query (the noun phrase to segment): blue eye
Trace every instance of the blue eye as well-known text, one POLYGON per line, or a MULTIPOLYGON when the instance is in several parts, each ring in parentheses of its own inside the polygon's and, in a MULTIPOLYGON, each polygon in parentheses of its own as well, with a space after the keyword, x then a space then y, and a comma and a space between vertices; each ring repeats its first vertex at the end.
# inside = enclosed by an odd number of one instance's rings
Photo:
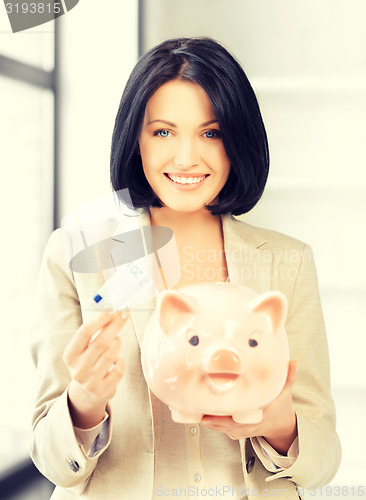
POLYGON ((169 131, 165 130, 160 130, 156 132, 155 133, 154 135, 164 138, 168 137, 170 133, 169 131))
POLYGON ((221 135, 220 131, 216 130, 209 130, 204 133, 204 134, 206 137, 210 139, 219 138, 221 137, 221 135))

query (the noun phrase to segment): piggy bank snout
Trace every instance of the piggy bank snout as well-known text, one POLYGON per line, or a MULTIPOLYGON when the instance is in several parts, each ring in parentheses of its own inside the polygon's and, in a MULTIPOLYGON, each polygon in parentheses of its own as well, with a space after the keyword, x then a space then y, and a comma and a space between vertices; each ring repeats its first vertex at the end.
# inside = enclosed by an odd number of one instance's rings
POLYGON ((231 348, 224 347, 221 347, 209 350, 208 350, 203 358, 203 370, 207 373, 229 373, 239 375, 244 372, 244 362, 242 357, 240 353, 236 350, 231 348))
POLYGON ((230 391, 236 384, 238 378, 244 371, 244 362, 240 353, 234 349, 225 347, 218 347, 213 349, 207 350, 203 359, 203 363, 202 367, 204 372, 207 385, 214 393, 222 393, 230 391))

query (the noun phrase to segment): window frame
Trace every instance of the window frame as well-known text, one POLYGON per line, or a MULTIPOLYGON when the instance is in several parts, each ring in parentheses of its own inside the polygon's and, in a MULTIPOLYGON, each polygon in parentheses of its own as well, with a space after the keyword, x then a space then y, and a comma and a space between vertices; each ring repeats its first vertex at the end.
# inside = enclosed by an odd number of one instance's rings
POLYGON ((14 58, 7 57, 0 54, 0 75, 5 77, 31 85, 41 89, 48 89, 53 95, 53 165, 51 166, 53 179, 52 186, 53 229, 58 228, 59 218, 59 203, 58 186, 59 164, 58 160, 59 150, 59 74, 58 70, 59 52, 59 36, 58 19, 54 20, 54 67, 51 71, 47 71, 39 67, 25 63, 14 58))

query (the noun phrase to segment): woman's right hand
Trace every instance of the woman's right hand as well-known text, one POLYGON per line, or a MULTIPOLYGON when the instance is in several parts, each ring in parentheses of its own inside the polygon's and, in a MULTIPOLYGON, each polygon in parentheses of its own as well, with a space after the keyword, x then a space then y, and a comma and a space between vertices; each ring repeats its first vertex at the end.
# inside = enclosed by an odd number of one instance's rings
POLYGON ((101 313, 94 321, 81 325, 66 348, 63 356, 63 360, 69 371, 72 379, 68 389, 69 409, 74 426, 86 429, 92 428, 103 420, 107 403, 116 393, 117 387, 124 374, 124 361, 119 355, 121 344, 118 334, 127 321, 129 316, 126 311, 108 312, 101 313))

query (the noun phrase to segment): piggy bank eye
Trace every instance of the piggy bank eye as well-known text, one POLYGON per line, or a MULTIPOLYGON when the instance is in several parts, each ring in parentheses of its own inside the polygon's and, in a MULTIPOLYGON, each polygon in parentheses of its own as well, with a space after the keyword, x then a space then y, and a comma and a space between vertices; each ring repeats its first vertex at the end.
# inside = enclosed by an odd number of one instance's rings
POLYGON ((248 341, 248 345, 253 348, 257 346, 258 346, 260 337, 259 332, 253 332, 251 336, 248 341))
POLYGON ((197 346, 199 343, 199 337, 196 335, 193 336, 189 339, 189 343, 193 346, 197 346))

